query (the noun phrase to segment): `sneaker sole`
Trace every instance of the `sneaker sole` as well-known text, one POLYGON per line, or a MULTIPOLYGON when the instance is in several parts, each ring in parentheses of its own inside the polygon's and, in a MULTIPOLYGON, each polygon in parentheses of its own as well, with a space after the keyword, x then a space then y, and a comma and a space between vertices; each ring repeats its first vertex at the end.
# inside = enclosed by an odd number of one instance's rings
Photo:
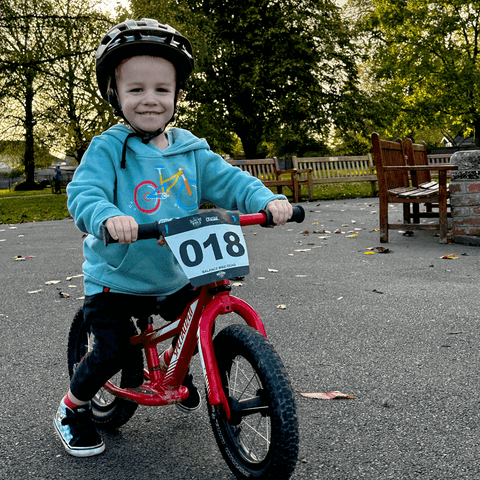
POLYGON ((69 446, 64 439, 59 429, 54 418, 53 424, 54 423, 55 430, 63 445, 66 451, 71 455, 77 457, 86 457, 95 456, 101 454, 105 449, 105 444, 103 443, 97 446, 88 448, 82 447, 77 448, 69 446))
POLYGON ((183 412, 184 413, 189 414, 194 412, 200 409, 202 403, 201 396, 199 402, 194 408, 184 406, 182 403, 179 403, 175 404, 176 408, 183 412))

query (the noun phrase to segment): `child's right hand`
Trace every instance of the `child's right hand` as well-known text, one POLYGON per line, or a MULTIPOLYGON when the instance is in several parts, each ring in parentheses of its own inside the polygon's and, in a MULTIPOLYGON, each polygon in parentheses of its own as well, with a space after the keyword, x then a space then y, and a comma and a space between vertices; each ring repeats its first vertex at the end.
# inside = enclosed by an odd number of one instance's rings
POLYGON ((116 217, 112 217, 106 220, 105 225, 109 233, 114 240, 118 240, 118 243, 123 244, 129 244, 136 241, 138 237, 138 225, 134 218, 129 216, 118 216, 116 217))

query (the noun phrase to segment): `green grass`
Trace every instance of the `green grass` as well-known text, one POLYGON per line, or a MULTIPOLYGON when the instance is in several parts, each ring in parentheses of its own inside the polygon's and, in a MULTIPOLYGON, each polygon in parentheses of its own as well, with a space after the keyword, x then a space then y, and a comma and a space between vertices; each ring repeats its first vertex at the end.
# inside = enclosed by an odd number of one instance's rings
MULTIPOLYGON (((320 184, 314 186, 314 201, 347 199, 352 198, 365 198, 372 197, 372 188, 370 182, 354 182, 352 183, 342 183, 320 184)), ((301 191, 302 196, 300 201, 304 201, 308 199, 308 191, 306 186, 302 186, 301 191)), ((283 188, 283 194, 286 195, 289 200, 292 201, 292 193, 289 188, 283 188)), ((273 193, 277 193, 276 188, 271 188, 273 193)))
MULTIPOLYGON (((42 191, 24 191, 16 192, 12 190, 0 190, 0 224, 12 224, 28 222, 36 222, 50 220, 59 220, 70 217, 67 207, 67 197, 64 195, 52 195, 50 187, 42 191)), ((356 182, 354 183, 346 183, 326 184, 316 185, 314 191, 314 201, 346 199, 351 198, 365 198, 373 196, 370 182, 356 182)), ((288 188, 282 189, 289 199, 292 200, 292 195, 288 188)), ((302 201, 306 199, 307 190, 304 186, 302 189, 303 196, 302 201)), ((276 189, 271 190, 276 194, 276 189)))
MULTIPOLYGON (((5 196, 0 193, 0 224, 15 224, 27 222, 36 222, 50 220, 59 220, 70 217, 67 207, 67 197, 64 195, 33 196, 17 195, 13 198, 1 198, 5 196)), ((24 194, 25 192, 14 192, 24 194)))
MULTIPOLYGON (((43 195, 52 195, 52 190, 50 186, 47 189, 41 190, 16 191, 12 189, 11 190, 7 189, 0 189, 0 200, 5 197, 10 197, 29 196, 36 195, 34 196, 43 195)), ((65 192, 65 188, 63 188, 61 192, 65 192)))

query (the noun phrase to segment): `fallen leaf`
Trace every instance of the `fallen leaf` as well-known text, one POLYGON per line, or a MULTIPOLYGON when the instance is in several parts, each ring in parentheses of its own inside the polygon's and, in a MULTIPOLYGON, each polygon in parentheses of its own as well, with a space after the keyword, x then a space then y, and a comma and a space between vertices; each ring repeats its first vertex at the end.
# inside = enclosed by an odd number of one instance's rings
POLYGON ((344 238, 353 238, 358 237, 358 234, 354 233, 356 234, 348 235, 344 238))
POLYGON ((61 292, 59 292, 59 295, 64 298, 67 298, 71 296, 67 293, 61 292))
POLYGON ((379 253, 390 253, 390 250, 387 248, 379 246, 380 247, 375 247, 375 248, 378 252, 379 253))
POLYGON ((336 234, 342 234, 343 232, 342 233, 341 229, 337 229, 333 232, 336 234))
POLYGON ((337 300, 342 300, 343 298, 344 297, 341 297, 337 298, 337 300))
POLYGON ((380 291, 379 291, 375 289, 374 288, 373 292, 381 294, 385 293, 380 291))
POLYGON ((335 399, 354 399, 355 397, 356 396, 348 395, 344 394, 338 391, 333 391, 329 392, 313 393, 302 392, 298 392, 304 397, 309 398, 326 400, 335 399))
POLYGON ((53 280, 45 282, 46 285, 52 285, 60 283, 60 281, 58 280, 53 280))
POLYGON ((14 258, 15 261, 22 261, 26 260, 25 258, 20 255, 16 256, 14 258))
POLYGON ((28 291, 29 294, 35 294, 43 291, 41 290, 43 289, 38 289, 40 290, 28 291))
POLYGON ((304 230, 306 231, 300 232, 304 235, 309 235, 310 233, 310 231, 308 230, 304 230))
POLYGON ((318 222, 313 222, 312 225, 318 225, 318 222))
POLYGON ((239 287, 243 286, 243 284, 239 282, 235 282, 237 283, 233 283, 232 286, 239 287))
POLYGON ((456 254, 449 254, 445 255, 439 258, 444 259, 457 259, 460 257, 456 254))
POLYGON ((376 252, 370 250, 363 253, 366 255, 374 255, 375 253, 376 252))
POLYGON ((70 281, 75 278, 79 278, 85 276, 82 274, 77 275, 71 276, 66 278, 67 281, 70 281))
POLYGON ((288 307, 286 305, 282 304, 281 305, 277 305, 277 307, 275 308, 284 310, 288 307))
POLYGON ((295 277, 300 278, 304 278, 308 276, 306 275, 295 275, 295 277))
POLYGON ((294 252, 307 252, 312 250, 310 249, 298 249, 294 250, 294 252))
POLYGON ((268 269, 268 272, 274 273, 278 273, 278 270, 274 269, 268 269))

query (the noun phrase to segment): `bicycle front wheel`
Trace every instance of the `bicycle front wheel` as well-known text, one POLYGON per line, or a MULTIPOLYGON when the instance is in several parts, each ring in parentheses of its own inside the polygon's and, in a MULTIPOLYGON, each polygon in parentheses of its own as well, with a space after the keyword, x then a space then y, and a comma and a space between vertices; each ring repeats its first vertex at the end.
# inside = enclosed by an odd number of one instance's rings
MULTIPOLYGON (((102 387, 91 401, 92 413, 92 419, 98 427, 107 430, 113 430, 125 424, 133 415, 138 407, 138 403, 115 397, 102 387)), ((84 320, 83 308, 80 308, 77 312, 72 323, 69 334, 68 343, 68 365, 70 378, 72 378, 77 365, 81 360, 93 347, 95 341, 95 337, 84 320)), ((121 371, 109 380, 116 385, 123 387, 130 381, 122 370, 121 371)), ((143 365, 137 365, 138 369, 143 369, 143 365)))
POLYGON ((298 432, 298 422, 293 392, 286 370, 279 356, 264 336, 247 325, 231 325, 222 330, 214 340, 214 348, 223 388, 231 410, 231 419, 227 420, 215 407, 208 405, 210 419, 217 443, 226 462, 238 479, 272 479, 276 480, 289 479, 293 473, 297 461, 299 437, 298 432))

